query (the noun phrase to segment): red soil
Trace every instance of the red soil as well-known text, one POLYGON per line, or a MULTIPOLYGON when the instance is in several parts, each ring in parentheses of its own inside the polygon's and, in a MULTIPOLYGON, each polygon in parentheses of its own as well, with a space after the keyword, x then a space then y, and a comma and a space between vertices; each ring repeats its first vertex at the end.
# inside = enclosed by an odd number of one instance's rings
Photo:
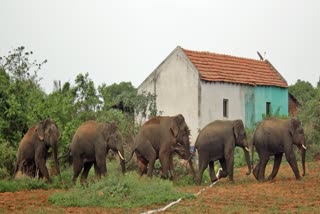
MULTIPOLYGON (((179 203, 167 210, 166 213, 276 213, 316 213, 320 211, 320 161, 307 163, 307 175, 300 181, 296 181, 290 167, 286 164, 282 164, 275 180, 271 182, 258 183, 251 174, 248 178, 245 174, 246 168, 235 169, 235 183, 231 183, 226 179, 221 180, 211 188, 207 188, 210 184, 204 184, 201 186, 191 186, 182 188, 181 191, 185 191, 195 193, 204 188, 206 188, 197 198, 191 199, 184 199, 179 203)), ((0 193, 0 213, 88 213, 92 214, 97 213, 138 213, 152 209, 164 207, 165 205, 157 205, 150 207, 139 208, 134 210, 115 209, 92 207, 62 207, 54 205, 48 202, 48 197, 59 190, 40 190, 0 193)), ((267 174, 272 170, 268 165, 267 174)))

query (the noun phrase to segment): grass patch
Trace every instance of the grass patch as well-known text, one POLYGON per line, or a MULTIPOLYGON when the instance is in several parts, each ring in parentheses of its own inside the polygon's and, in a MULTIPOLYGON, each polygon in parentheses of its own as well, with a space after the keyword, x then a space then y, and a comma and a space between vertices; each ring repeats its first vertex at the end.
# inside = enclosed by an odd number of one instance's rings
POLYGON ((99 181, 93 183, 89 183, 88 187, 84 187, 79 184, 67 192, 63 193, 56 193, 49 197, 49 202, 57 205, 66 206, 76 206, 83 207, 87 206, 121 208, 131 208, 142 207, 154 204, 160 204, 173 201, 179 198, 189 198, 194 196, 191 194, 179 192, 174 186, 173 182, 155 177, 151 179, 146 177, 139 177, 136 172, 130 172, 123 176, 109 173, 110 174, 99 181))
POLYGON ((22 177, 17 179, 3 180, 0 181, 0 192, 14 192, 23 190, 44 189, 49 189, 53 188, 58 189, 66 189, 71 188, 72 184, 71 180, 72 174, 71 170, 66 170, 62 172, 60 176, 51 177, 52 181, 52 183, 51 184, 47 183, 44 179, 40 179, 28 177, 22 177))

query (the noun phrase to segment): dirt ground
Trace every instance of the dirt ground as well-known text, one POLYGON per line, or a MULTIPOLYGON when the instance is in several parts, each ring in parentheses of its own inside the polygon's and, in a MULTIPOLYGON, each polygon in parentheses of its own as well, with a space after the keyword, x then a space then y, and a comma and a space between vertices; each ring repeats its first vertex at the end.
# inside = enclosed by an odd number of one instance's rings
MULTIPOLYGON (((252 174, 247 177, 245 174, 246 168, 235 169, 235 183, 230 183, 227 179, 223 179, 210 188, 208 182, 200 186, 183 187, 180 191, 185 191, 193 193, 197 193, 204 188, 201 194, 193 199, 184 199, 179 203, 168 209, 165 213, 320 213, 320 161, 307 163, 307 175, 300 181, 296 181, 288 164, 282 164, 275 180, 271 182, 259 183, 255 180, 252 174)), ((140 208, 132 210, 128 209, 113 209, 90 207, 83 208, 77 207, 61 207, 48 203, 48 197, 52 194, 60 190, 52 190, 44 190, 24 191, 12 193, 8 192, 4 193, 0 193, 0 213, 88 213, 92 214, 97 213, 139 213, 164 207, 166 204, 149 207, 140 208)), ((270 164, 267 170, 267 175, 271 170, 270 164)))

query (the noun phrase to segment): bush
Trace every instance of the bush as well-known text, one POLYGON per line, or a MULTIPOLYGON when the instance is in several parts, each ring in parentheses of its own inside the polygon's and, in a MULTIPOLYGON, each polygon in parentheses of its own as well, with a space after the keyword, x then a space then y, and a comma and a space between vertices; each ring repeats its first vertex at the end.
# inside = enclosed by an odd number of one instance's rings
POLYGON ((4 141, 0 139, 0 179, 2 179, 7 178, 13 175, 15 167, 16 155, 16 149, 9 144, 9 143, 4 141))
POLYGON ((170 202, 181 197, 193 197, 192 194, 186 193, 181 193, 176 190, 172 182, 168 180, 165 180, 155 177, 151 179, 145 176, 141 177, 135 172, 129 172, 123 176, 120 171, 118 162, 113 161, 112 163, 108 164, 108 175, 99 181, 93 182, 89 181, 88 187, 84 187, 78 184, 72 189, 70 191, 62 193, 57 193, 49 197, 49 201, 52 203, 63 206, 78 206, 82 207, 87 206, 112 207, 130 208, 147 206, 152 204, 170 202))

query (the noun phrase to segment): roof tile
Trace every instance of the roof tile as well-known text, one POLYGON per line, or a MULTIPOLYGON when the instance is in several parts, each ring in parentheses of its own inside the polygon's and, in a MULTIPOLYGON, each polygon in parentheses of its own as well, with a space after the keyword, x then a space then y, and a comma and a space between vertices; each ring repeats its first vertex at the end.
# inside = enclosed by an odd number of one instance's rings
POLYGON ((271 64, 266 61, 244 58, 227 55, 205 52, 194 51, 185 49, 182 49, 200 73, 200 77, 202 80, 216 82, 225 82, 242 84, 257 85, 269 86, 288 87, 286 82, 277 71, 273 68, 271 64))

